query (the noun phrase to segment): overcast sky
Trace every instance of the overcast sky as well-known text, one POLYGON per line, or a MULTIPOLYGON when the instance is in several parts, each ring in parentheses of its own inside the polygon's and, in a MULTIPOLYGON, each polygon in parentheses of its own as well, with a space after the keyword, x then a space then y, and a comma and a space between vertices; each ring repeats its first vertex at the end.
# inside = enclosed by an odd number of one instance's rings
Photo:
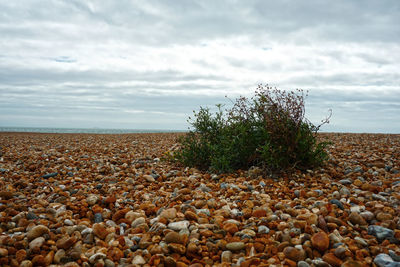
POLYGON ((371 132, 385 132, 400 133, 400 0, 359 0, 256 1, 193 1, 185 0, 153 1, 149 0, 135 1, 32 0, 0 1, 0 126, 156 129, 187 129, 186 118, 201 106, 212 106, 218 103, 228 103, 225 94, 233 99, 241 95, 251 96, 258 83, 267 83, 285 90, 299 88, 310 91, 307 100, 307 117, 316 124, 328 114, 328 108, 333 110, 331 121, 322 131, 371 132))

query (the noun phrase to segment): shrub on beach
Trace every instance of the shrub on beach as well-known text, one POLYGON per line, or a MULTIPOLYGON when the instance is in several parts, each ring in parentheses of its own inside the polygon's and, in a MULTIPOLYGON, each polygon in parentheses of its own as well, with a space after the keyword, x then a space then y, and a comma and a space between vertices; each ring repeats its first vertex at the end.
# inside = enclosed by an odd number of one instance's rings
POLYGON ((317 132, 322 125, 329 122, 327 117, 320 125, 316 126, 305 118, 305 96, 302 90, 288 92, 267 86, 259 85, 254 96, 250 99, 243 97, 236 99, 232 108, 228 110, 223 110, 221 105, 217 105, 218 111, 214 114, 207 108, 200 107, 199 111, 194 113, 194 118, 188 118, 193 129, 180 139, 180 148, 175 154, 175 159, 187 166, 222 173, 229 172, 239 169, 246 169, 252 166, 257 166, 270 173, 288 172, 295 169, 305 170, 320 166, 327 158, 326 147, 328 142, 317 142, 317 132))

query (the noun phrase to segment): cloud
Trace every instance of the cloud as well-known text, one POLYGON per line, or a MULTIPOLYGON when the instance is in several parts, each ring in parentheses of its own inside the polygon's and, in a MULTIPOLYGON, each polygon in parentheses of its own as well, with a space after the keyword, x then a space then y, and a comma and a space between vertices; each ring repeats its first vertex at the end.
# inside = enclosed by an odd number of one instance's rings
POLYGON ((325 113, 327 107, 335 111, 328 129, 346 131, 373 131, 375 126, 380 131, 400 132, 400 127, 395 121, 400 121, 398 101, 400 93, 400 30, 399 26, 400 4, 397 0, 376 1, 366 0, 361 6, 358 1, 345 1, 323 2, 315 0, 298 2, 288 1, 144 1, 124 1, 11 1, 0 3, 0 52, 0 96, 2 100, 0 107, 0 126, 53 126, 76 127, 91 124, 96 127, 185 129, 187 125, 185 118, 201 105, 208 106, 218 103, 229 103, 225 95, 235 98, 240 95, 250 96, 258 83, 269 83, 284 89, 302 88, 310 91, 308 114, 313 121, 318 121, 321 114, 325 113))

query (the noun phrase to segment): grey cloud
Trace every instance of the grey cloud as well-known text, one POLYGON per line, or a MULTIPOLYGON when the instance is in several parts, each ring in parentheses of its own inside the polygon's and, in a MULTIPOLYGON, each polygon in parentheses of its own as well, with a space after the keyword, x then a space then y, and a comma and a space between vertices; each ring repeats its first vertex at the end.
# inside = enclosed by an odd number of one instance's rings
POLYGON ((275 83, 278 87, 311 89, 308 110, 313 120, 330 108, 334 111, 333 123, 326 129, 360 131, 378 129, 384 131, 400 131, 399 121, 400 83, 399 65, 400 45, 400 2, 396 0, 366 1, 306 1, 212 1, 161 1, 43 1, 3 1, 0 5, 0 99, 0 125, 26 125, 30 123, 45 126, 85 126, 91 123, 98 127, 106 126, 124 128, 186 128, 185 118, 201 105, 212 106, 216 103, 230 103, 224 97, 251 93, 258 81, 275 83), (150 127, 152 123, 161 127, 150 127))

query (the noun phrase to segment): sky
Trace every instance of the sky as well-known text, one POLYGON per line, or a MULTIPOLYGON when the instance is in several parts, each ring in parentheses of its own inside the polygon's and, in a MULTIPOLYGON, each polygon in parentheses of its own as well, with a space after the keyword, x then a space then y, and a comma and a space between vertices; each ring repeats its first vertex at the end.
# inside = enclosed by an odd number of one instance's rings
POLYGON ((135 1, 89 0, 24 0, 12 1, 0 0, 0 126, 41 127, 149 129, 184 130, 188 127, 187 118, 201 106, 213 108, 218 103, 229 105, 231 100, 241 96, 251 97, 258 84, 268 84, 283 90, 301 89, 309 91, 306 101, 306 117, 316 125, 332 111, 331 123, 322 127, 321 131, 342 132, 367 132, 400 133, 400 0, 348 0, 266 1, 166 0, 162 1, 142 0, 135 1))

